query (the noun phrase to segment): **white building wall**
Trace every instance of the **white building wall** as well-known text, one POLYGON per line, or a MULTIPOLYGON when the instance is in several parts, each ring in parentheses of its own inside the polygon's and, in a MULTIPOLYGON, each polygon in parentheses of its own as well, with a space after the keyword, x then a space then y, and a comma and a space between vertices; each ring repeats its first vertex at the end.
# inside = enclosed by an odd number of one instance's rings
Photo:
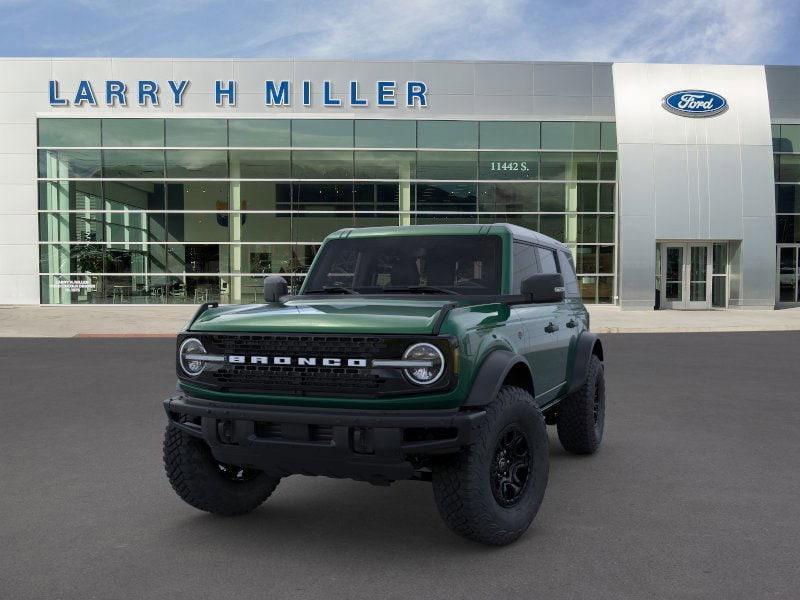
POLYGON ((770 115, 764 66, 613 64, 619 160, 619 292, 623 309, 653 309, 655 293, 655 240, 739 240, 739 253, 732 265, 736 296, 731 305, 754 308, 773 308, 775 297, 775 218, 773 162, 770 115), (730 105, 726 112, 709 118, 688 118, 663 110, 660 100, 669 93, 688 89, 710 90, 725 97, 730 105))
POLYGON ((51 78, 51 64, 49 60, 8 59, 0 62, 0 304, 37 304, 39 300, 38 269, 38 248, 36 164, 36 112, 46 110, 48 106, 48 96, 41 86, 51 78))

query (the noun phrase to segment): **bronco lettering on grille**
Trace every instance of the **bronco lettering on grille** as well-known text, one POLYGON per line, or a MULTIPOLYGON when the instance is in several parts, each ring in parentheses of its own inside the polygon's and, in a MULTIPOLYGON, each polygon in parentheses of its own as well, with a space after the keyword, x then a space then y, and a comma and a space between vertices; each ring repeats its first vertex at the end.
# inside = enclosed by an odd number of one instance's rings
POLYGON ((367 359, 359 358, 349 358, 347 359, 328 357, 319 358, 315 357, 305 357, 263 356, 227 355, 226 362, 233 364, 253 364, 283 366, 311 366, 338 367, 366 368, 369 365, 367 359))

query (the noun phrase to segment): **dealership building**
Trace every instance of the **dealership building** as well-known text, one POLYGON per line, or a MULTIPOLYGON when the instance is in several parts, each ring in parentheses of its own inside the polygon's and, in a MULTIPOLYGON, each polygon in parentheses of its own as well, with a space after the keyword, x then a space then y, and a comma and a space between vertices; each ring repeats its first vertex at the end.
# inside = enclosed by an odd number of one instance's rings
POLYGON ((0 60, 0 304, 141 304, 258 302, 263 275, 279 273, 298 286, 327 233, 346 227, 440 223, 515 223, 554 237, 572 249, 584 301, 636 309, 770 309, 798 304, 798 249, 800 245, 800 67, 599 63, 426 61, 122 59, 13 59, 0 60))

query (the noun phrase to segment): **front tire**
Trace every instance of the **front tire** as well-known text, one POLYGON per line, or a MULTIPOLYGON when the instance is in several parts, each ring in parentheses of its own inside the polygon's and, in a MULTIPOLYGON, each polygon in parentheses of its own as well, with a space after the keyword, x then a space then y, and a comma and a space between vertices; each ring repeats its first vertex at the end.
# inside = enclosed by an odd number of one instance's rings
POLYGON ((170 424, 166 429, 163 449, 165 469, 169 480, 174 490, 185 502, 198 509, 219 515, 230 516, 246 514, 260 505, 273 493, 281 478, 271 477, 258 470, 222 464, 215 460, 208 445, 203 441, 170 424))
POLYGON ((571 453, 581 455, 592 454, 596 452, 602 440, 604 427, 605 395, 604 365, 597 356, 593 354, 590 359, 585 380, 581 387, 562 401, 557 409, 558 413, 556 421, 558 436, 563 448, 571 453))
POLYGON ((475 443, 454 455, 442 458, 433 467, 432 478, 434 494, 439 513, 449 528, 459 535, 482 543, 501 546, 513 542, 527 530, 542 502, 549 474, 548 440, 544 418, 528 392, 515 386, 503 386, 495 399, 487 408, 487 415, 481 424, 475 443))

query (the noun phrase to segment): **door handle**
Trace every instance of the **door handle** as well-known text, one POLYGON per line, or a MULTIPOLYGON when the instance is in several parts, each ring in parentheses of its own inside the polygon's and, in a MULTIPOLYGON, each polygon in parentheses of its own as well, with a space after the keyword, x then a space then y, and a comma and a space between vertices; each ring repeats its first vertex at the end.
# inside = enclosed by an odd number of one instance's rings
POLYGON ((553 333, 560 329, 559 328, 559 327, 552 322, 551 322, 543 329, 548 333, 553 333))
POLYGON ((573 319, 569 319, 571 320, 567 321, 566 326, 569 328, 573 328, 577 326, 577 324, 575 320, 573 319))

